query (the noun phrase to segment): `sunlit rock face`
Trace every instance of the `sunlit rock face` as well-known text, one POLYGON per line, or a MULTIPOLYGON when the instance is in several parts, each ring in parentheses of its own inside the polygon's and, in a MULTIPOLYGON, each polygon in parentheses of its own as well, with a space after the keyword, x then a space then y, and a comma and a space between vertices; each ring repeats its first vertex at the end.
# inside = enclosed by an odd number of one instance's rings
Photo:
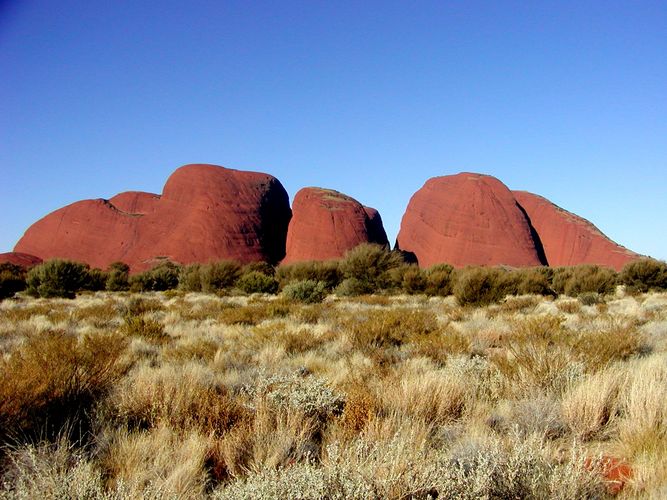
POLYGON ((148 268, 157 260, 167 259, 180 263, 203 262, 225 259, 233 259, 245 262, 264 260, 276 263, 284 257, 287 228, 291 215, 287 193, 276 178, 268 174, 234 170, 212 165, 197 164, 180 167, 168 179, 161 195, 138 192, 121 193, 108 200, 100 199, 79 201, 55 211, 33 224, 15 247, 15 251, 31 254, 43 259, 66 258, 84 262, 103 269, 115 261, 127 262, 135 272, 148 268))
POLYGON ((374 209, 364 206, 356 200, 337 191, 313 187, 302 188, 295 196, 292 207, 293 217, 289 225, 284 263, 315 260, 324 260, 340 258, 349 250, 362 243, 377 243, 388 247, 388 241, 379 213, 374 209))

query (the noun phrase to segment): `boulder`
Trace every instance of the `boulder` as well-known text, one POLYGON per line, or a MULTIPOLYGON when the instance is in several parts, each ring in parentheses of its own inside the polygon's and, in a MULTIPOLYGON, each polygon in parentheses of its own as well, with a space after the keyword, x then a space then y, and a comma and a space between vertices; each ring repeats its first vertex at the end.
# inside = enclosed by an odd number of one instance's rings
POLYGON ((587 220, 563 209, 552 203, 544 197, 524 191, 514 191, 513 194, 524 211, 538 234, 548 262, 550 266, 570 266, 582 264, 595 264, 609 267, 619 270, 627 263, 641 256, 617 244, 604 235, 597 227, 587 220))
POLYGON ((243 262, 262 261, 277 262, 284 257, 286 232, 291 215, 287 193, 277 179, 267 174, 234 170, 212 165, 197 164, 180 167, 168 179, 161 195, 138 192, 121 193, 108 200, 101 199, 80 201, 59 209, 33 224, 17 244, 14 251, 29 253, 44 259, 59 257, 85 262, 94 267, 105 268, 114 261, 125 261, 134 272, 146 269, 157 259, 168 259, 177 263, 205 262, 224 259, 233 259, 243 262))
POLYGON ((293 216, 288 228, 285 263, 303 261, 337 259, 341 257, 349 250, 362 243, 376 243, 388 246, 388 242, 379 213, 370 207, 365 207, 356 200, 337 191, 313 187, 302 188, 295 196, 292 208, 293 216))
POLYGON ((546 263, 534 239, 529 222, 509 189, 497 179, 491 176, 472 173, 462 173, 454 175, 431 178, 412 196, 402 220, 397 240, 397 249, 415 254, 421 268, 440 263, 447 263, 457 267, 476 265, 540 266, 546 263))

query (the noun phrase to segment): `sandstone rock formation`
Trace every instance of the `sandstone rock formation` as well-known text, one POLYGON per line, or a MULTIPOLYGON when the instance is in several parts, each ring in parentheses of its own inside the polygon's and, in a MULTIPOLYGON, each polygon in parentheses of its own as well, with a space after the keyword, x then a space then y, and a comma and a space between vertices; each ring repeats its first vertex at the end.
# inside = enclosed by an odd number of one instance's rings
POLYGON ((629 261, 637 259, 639 255, 615 243, 604 235, 600 230, 587 220, 574 214, 562 209, 548 200, 538 195, 523 191, 514 191, 513 194, 529 218, 532 225, 538 233, 545 252, 546 258, 550 266, 568 266, 582 264, 596 264, 610 267, 619 270, 629 261))
POLYGON ((5 253, 0 253, 0 263, 8 263, 19 266, 25 269, 28 269, 32 267, 41 263, 42 259, 33 255, 17 252, 9 252, 5 253))
POLYGON ((346 251, 362 243, 376 243, 389 246, 379 213, 374 209, 361 205, 357 200, 336 191, 312 187, 302 189, 295 195, 292 208, 293 217, 288 228, 285 263, 301 261, 334 259, 342 257, 346 251))
POLYGON ((202 262, 223 259, 234 259, 244 262, 264 260, 275 263, 284 257, 286 232, 291 215, 287 193, 277 179, 267 174, 234 170, 212 165, 197 164, 180 167, 167 180, 161 196, 148 193, 134 192, 122 193, 110 199, 85 200, 71 204, 48 215, 31 226, 15 247, 15 251, 36 255, 43 259, 60 257, 85 262, 95 267, 106 268, 112 261, 128 262, 133 271, 146 269, 158 258, 166 258, 179 263, 202 262))
POLYGON ((471 173, 462 173, 455 175, 431 178, 412 196, 402 220, 396 246, 401 250, 414 253, 421 267, 429 267, 438 263, 448 263, 457 267, 468 265, 487 265, 534 266, 545 264, 539 245, 535 242, 529 222, 509 189, 494 177, 471 173))

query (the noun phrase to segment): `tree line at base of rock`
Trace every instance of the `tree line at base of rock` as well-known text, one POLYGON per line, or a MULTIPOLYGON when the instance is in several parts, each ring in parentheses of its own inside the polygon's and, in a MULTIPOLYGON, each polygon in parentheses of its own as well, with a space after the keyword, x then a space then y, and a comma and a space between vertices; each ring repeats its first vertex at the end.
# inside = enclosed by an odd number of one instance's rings
POLYGON ((500 301, 508 295, 533 294, 551 296, 562 294, 579 298, 585 303, 595 303, 600 297, 614 292, 617 285, 624 285, 627 293, 667 290, 667 263, 649 258, 630 262, 618 273, 612 269, 593 265, 554 268, 544 267, 516 268, 472 266, 456 269, 447 264, 437 264, 426 270, 405 261, 403 254, 372 244, 362 244, 346 253, 341 260, 301 262, 274 267, 264 262, 242 265, 234 261, 223 261, 204 264, 177 265, 167 260, 142 273, 130 275, 128 266, 121 262, 114 263, 106 270, 91 268, 85 264, 59 259, 47 261, 28 270, 10 263, 0 263, 0 299, 9 298, 22 291, 34 297, 58 297, 73 298, 77 292, 102 290, 140 292, 175 290, 222 294, 281 293, 287 298, 304 302, 318 302, 331 293, 343 296, 383 293, 425 294, 431 296, 455 296, 460 305, 482 305, 500 301))

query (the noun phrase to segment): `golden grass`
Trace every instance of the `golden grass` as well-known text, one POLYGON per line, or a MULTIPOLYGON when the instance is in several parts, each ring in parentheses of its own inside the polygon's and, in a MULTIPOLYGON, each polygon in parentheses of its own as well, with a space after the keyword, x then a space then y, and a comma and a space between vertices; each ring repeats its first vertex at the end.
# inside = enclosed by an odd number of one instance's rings
POLYGON ((621 498, 660 497, 667 487, 667 293, 598 297, 590 306, 577 299, 519 295, 485 307, 460 307, 453 297, 397 296, 328 297, 323 303, 304 305, 273 296, 223 296, 184 292, 136 294, 95 293, 69 300, 23 298, 0 303, 0 498, 429 498, 604 498, 608 492, 600 457, 615 457, 631 466, 632 474, 619 494, 621 498))

